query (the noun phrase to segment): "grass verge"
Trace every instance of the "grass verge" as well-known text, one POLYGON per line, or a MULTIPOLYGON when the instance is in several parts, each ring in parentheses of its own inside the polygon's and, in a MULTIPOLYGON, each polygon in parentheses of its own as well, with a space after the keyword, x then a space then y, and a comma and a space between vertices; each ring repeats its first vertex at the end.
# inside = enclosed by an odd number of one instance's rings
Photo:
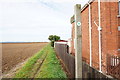
POLYGON ((27 62, 17 73, 14 78, 66 78, 66 75, 61 66, 59 61, 56 56, 55 53, 54 49, 49 45, 47 45, 47 46, 42 49, 42 50, 37 53, 27 61, 27 62), (45 58, 44 62, 42 64, 40 68, 40 65, 41 63, 44 58, 45 58), (46 59, 45 57, 46 55, 46 59))
POLYGON ((39 59, 41 58, 42 59, 45 54, 45 51, 46 51, 47 46, 42 49, 42 50, 35 54, 34 56, 29 59, 23 67, 16 73, 16 75, 14 76, 14 78, 31 78, 32 76, 34 76, 33 72, 34 73, 34 70, 37 66, 34 65, 37 63, 38 60, 39 59), (33 75, 32 74, 33 74, 33 75))
POLYGON ((41 67, 40 71, 39 72, 36 76, 36 78, 67 78, 67 77, 61 66, 60 62, 57 58, 55 54, 55 52, 53 48, 49 45, 48 48, 49 52, 42 66, 41 67))

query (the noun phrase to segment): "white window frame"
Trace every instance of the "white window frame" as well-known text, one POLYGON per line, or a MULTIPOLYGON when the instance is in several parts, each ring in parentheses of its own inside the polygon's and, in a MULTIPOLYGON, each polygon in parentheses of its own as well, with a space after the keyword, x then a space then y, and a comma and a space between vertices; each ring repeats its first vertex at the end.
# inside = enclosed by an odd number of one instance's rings
POLYGON ((118 26, 118 31, 120 31, 120 26, 118 26))
POLYGON ((119 8, 119 16, 120 14, 120 0, 119 0, 118 4, 119 8))
POLYGON ((120 0, 118 2, 118 14, 117 16, 119 19, 120 15, 120 0))

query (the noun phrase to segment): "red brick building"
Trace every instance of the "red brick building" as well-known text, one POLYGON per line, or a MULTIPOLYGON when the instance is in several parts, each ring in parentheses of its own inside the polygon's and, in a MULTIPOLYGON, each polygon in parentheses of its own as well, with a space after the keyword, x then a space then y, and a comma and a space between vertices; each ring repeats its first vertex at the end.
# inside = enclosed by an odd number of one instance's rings
MULTIPOLYGON (((85 5, 84 6, 81 11, 82 20, 81 24, 82 22, 82 56, 86 61, 86 62, 90 64, 90 52, 92 55, 92 66, 97 69, 99 69, 99 50, 101 50, 102 57, 102 71, 105 72, 106 70, 106 58, 107 54, 116 55, 120 55, 120 4, 119 0, 114 0, 114 2, 105 2, 106 0, 103 2, 100 3, 100 14, 99 12, 98 1, 96 0, 91 0, 85 5), (100 32, 101 34, 99 35, 98 24, 99 26, 99 19, 100 21, 101 28, 100 32), (100 42, 102 44, 99 44, 99 40, 100 42), (100 48, 101 46, 101 49, 100 48)), ((74 56, 75 55, 74 42, 75 34, 74 17, 74 15, 71 19, 72 29, 72 35, 71 48, 72 48, 71 52, 74 56)), ((107 0, 108 1, 110 0, 107 0)))

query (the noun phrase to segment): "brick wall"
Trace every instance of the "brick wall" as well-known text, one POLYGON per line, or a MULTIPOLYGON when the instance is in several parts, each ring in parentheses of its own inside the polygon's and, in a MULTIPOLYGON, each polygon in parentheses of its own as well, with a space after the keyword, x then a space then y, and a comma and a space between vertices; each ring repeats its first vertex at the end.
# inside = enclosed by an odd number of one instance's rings
POLYGON ((72 36, 71 45, 71 52, 74 56, 75 55, 75 51, 74 46, 76 45, 74 45, 75 33, 75 23, 73 21, 72 26, 72 33, 71 38, 72 36))
MULTIPOLYGON (((118 12, 118 3, 116 2, 102 2, 101 5, 101 25, 102 29, 101 34, 102 32, 101 36, 102 44, 102 70, 105 71, 106 67, 106 56, 107 54, 111 54, 115 55, 119 52, 117 51, 118 49, 119 42, 118 37, 118 24, 119 22, 120 23, 119 21, 118 23, 118 17, 117 18, 118 12)), ((92 30, 92 59, 93 67, 96 67, 94 68, 99 69, 99 47, 98 40, 99 42, 98 38, 99 39, 97 27, 94 22, 95 21, 98 25, 98 4, 97 2, 93 2, 92 4, 91 2, 91 14, 92 30)), ((82 40, 82 51, 83 57, 85 57, 86 58, 88 63, 89 63, 89 35, 88 16, 89 15, 88 12, 88 6, 86 9, 82 11, 82 37, 83 35, 82 40)))
MULTIPOLYGON (((118 43, 119 41, 118 47, 119 45, 119 50, 120 48, 120 30, 118 33, 119 38, 118 36, 118 41, 119 39, 118 43)), ((120 16, 118 19, 118 24, 120 27, 120 16)), ((118 53, 119 57, 120 55, 120 50, 118 53)))
POLYGON ((101 20, 103 21, 101 23, 103 28, 102 32, 102 41, 105 40, 105 42, 102 42, 102 51, 103 49, 102 53, 103 65, 103 70, 107 69, 106 68, 106 63, 105 65, 106 61, 106 54, 110 54, 115 55, 118 53, 118 43, 119 45, 118 36, 118 17, 117 19, 118 11, 118 3, 116 2, 108 2, 106 3, 102 3, 104 4, 101 8, 103 12, 102 13, 101 20), (107 37, 103 37, 104 35, 107 37), (105 21, 105 25, 104 23, 105 21))
MULTIPOLYGON (((108 54, 117 55, 119 54, 118 49, 120 49, 120 36, 119 38, 120 32, 118 30, 118 25, 120 25, 120 17, 119 20, 117 16, 118 14, 118 2, 101 2, 101 25, 102 29, 101 33, 102 49, 102 69, 104 73, 106 70, 106 55, 108 54)), ((94 2, 91 3, 91 16, 92 32, 92 59, 93 67, 97 69, 99 69, 99 43, 98 45, 99 40, 97 39, 99 39, 97 26, 95 25, 94 21, 98 24, 99 21, 98 20, 99 16, 98 18, 98 3, 94 1, 94 2)), ((89 9, 87 6, 82 12, 82 41, 82 55, 88 64, 89 62, 89 56, 90 52, 89 43, 90 45, 89 40, 89 9)), ((72 31, 72 38, 74 38, 74 31, 72 31)), ((71 25, 74 26, 74 23, 71 25)), ((73 41, 72 44, 73 45, 74 45, 73 41)), ((72 28, 73 30, 75 29, 73 28, 72 28)), ((74 54, 74 49, 73 52, 74 54)))
POLYGON ((88 24, 89 26, 88 19, 89 19, 88 12, 88 7, 87 10, 86 8, 84 12, 82 12, 82 26, 83 26, 84 23, 84 27, 82 27, 82 38, 82 43, 84 43, 84 45, 82 45, 82 53, 84 54, 81 54, 85 57, 84 58, 86 61, 87 62, 89 63, 89 29, 88 24))

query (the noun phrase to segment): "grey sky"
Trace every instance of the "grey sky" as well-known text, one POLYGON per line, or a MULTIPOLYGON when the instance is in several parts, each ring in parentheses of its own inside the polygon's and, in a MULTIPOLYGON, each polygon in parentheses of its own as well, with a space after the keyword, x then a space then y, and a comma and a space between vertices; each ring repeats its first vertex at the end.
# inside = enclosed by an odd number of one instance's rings
POLYGON ((1 0, 0 3, 0 37, 0 41, 30 41, 34 42, 39 41, 48 41, 47 39, 49 35, 54 34, 61 36, 61 39, 67 39, 71 37, 71 29, 70 18, 73 14, 74 13, 74 9, 73 9, 75 4, 80 4, 84 5, 88 0, 84 1, 78 0, 1 0))

